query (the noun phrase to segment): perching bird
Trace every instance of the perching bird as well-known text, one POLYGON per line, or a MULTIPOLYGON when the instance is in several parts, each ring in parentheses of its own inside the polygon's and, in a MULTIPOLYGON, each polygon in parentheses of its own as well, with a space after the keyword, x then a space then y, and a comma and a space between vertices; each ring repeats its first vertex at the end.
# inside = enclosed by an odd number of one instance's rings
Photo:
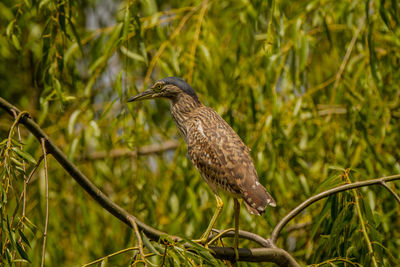
POLYGON ((207 229, 199 241, 205 245, 214 224, 222 209, 223 203, 218 193, 219 189, 234 197, 235 215, 235 227, 234 250, 237 258, 239 216, 240 206, 238 199, 243 199, 248 211, 253 214, 260 215, 265 211, 267 205, 275 207, 277 203, 259 182, 257 173, 250 155, 250 150, 232 128, 212 109, 201 104, 193 88, 180 78, 168 77, 158 81, 149 89, 129 99, 128 102, 147 99, 160 98, 165 98, 169 100, 171 112, 173 118, 188 147, 188 154, 192 162, 215 194, 217 201, 217 208, 207 229))

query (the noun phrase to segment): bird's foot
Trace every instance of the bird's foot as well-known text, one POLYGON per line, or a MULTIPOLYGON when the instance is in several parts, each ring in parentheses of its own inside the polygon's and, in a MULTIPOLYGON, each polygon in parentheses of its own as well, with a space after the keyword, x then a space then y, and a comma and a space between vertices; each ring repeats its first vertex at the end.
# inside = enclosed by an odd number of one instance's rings
POLYGON ((204 246, 207 248, 208 246, 208 236, 206 236, 203 234, 200 238, 200 239, 191 240, 194 242, 204 246))

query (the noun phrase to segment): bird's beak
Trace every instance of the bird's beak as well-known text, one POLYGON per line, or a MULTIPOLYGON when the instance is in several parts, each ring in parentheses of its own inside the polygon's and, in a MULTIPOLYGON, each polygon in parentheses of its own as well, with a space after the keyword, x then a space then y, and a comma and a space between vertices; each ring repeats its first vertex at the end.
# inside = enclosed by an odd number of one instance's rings
POLYGON ((128 101, 128 102, 132 102, 135 101, 149 99, 154 97, 152 96, 154 96, 156 92, 155 91, 151 89, 148 89, 144 91, 135 96, 130 98, 128 101))

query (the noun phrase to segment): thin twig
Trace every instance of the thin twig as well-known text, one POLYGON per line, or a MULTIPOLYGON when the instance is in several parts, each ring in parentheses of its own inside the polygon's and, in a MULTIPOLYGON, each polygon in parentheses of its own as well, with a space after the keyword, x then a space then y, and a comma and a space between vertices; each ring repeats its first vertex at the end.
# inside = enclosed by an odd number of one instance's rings
MULTIPOLYGON (((293 41, 289 41, 281 51, 282 57, 281 62, 278 68, 277 69, 275 77, 272 88, 274 88, 272 91, 274 97, 277 93, 277 89, 279 81, 279 80, 286 65, 286 60, 288 56, 288 53, 286 53, 293 45, 293 41)), ((259 138, 259 137, 263 132, 264 126, 265 128, 267 124, 266 122, 270 115, 269 113, 265 113, 260 119, 258 124, 257 125, 255 130, 254 133, 253 141, 248 145, 251 149, 255 144, 259 138)))
MULTIPOLYGON (((43 157, 44 159, 43 154, 39 159, 26 180, 24 180, 24 185, 25 189, 26 187, 29 183, 34 173, 35 173, 43 159, 43 157)), ((19 204, 24 196, 25 198, 26 192, 25 190, 25 192, 23 191, 20 195, 19 200, 19 204)), ((25 215, 24 212, 19 220, 17 225, 19 226, 19 224, 25 219, 25 215)))
POLYGON ((28 178, 25 183, 28 185, 30 183, 34 173, 35 173, 41 162, 43 161, 44 157, 45 156, 41 155, 38 160, 37 163, 32 170, 28 177, 28 178))
MULTIPOLYGON (((142 25, 142 30, 147 30, 159 25, 167 23, 171 21, 176 20, 180 17, 180 14, 189 10, 193 10, 195 7, 188 6, 183 8, 177 9, 173 9, 166 11, 161 11, 157 13, 150 16, 145 17, 141 17, 140 20, 143 24, 142 25), (159 19, 155 20, 154 17, 163 17, 168 15, 169 17, 159 19)), ((80 41, 83 46, 88 43, 102 34, 109 34, 114 31, 119 24, 97 29, 88 36, 80 41)), ((74 51, 79 49, 79 45, 76 41, 67 49, 70 51, 74 51)), ((136 35, 135 31, 128 33, 128 40, 132 38, 136 35)))
POLYGON ((219 232, 219 233, 212 237, 210 241, 207 242, 207 246, 211 245, 213 243, 218 239, 220 238, 225 234, 231 231, 232 231, 236 230, 234 228, 230 228, 225 230, 219 232))
MULTIPOLYGON (((25 181, 27 180, 26 171, 26 166, 25 161, 26 160, 22 159, 22 164, 24 181, 23 188, 23 199, 22 214, 22 218, 25 217, 26 207, 26 185, 25 181)), ((19 124, 17 124, 17 130, 18 138, 20 145, 20 149, 23 150, 23 148, 21 134, 19 126, 19 124)), ((17 121, 18 115, 15 111, 14 112, 13 110, 14 117, 17 121)), ((19 201, 20 204, 21 200, 21 198, 19 201)))
MULTIPOLYGON (((22 158, 23 177, 24 182, 23 185, 23 189, 22 196, 23 194, 22 213, 21 218, 19 222, 18 221, 18 225, 19 227, 19 223, 25 218, 26 214, 26 193, 27 185, 26 180, 27 182, 26 170, 26 166, 24 158, 23 160, 22 158)), ((22 140, 21 135, 21 130, 20 132, 19 124, 17 124, 17 128, 18 140, 20 144, 20 149, 23 150, 22 140)), ((13 110, 14 116, 17 120, 17 113, 14 111, 13 110)), ((20 237, 19 240, 20 243, 22 243, 22 237, 20 237)), ((18 203, 21 203, 21 198, 20 198, 18 203)), ((22 230, 24 226, 22 224, 22 230)))
POLYGON ((167 253, 168 247, 170 245, 166 244, 165 245, 164 252, 162 257, 162 261, 160 265, 160 267, 164 266, 167 253))
POLYGON ((187 74, 187 82, 190 84, 192 82, 194 65, 195 60, 195 56, 198 43, 201 30, 201 27, 205 13, 206 13, 208 1, 207 0, 203 0, 201 9, 199 15, 198 23, 197 23, 191 48, 190 52, 188 73, 187 74))
POLYGON ((317 92, 327 87, 331 84, 335 82, 336 78, 336 76, 334 76, 313 87, 307 90, 305 93, 298 97, 294 99, 289 100, 285 103, 284 110, 289 110, 291 105, 298 102, 301 99, 305 99, 306 97, 310 97, 317 92))
POLYGON ((382 186, 390 192, 395 198, 400 205, 400 199, 399 195, 397 195, 395 191, 390 188, 385 182, 386 181, 382 181, 380 185, 382 186))
POLYGON ((325 266, 329 264, 334 266, 333 263, 336 262, 341 262, 349 264, 353 266, 358 266, 362 267, 362 265, 353 262, 345 258, 337 257, 338 258, 329 259, 320 263, 308 265, 311 267, 314 267, 325 266))
MULTIPOLYGON (((28 177, 24 182, 24 183, 26 187, 29 183, 34 173, 35 173, 43 159, 44 158, 43 155, 41 155, 35 166, 33 168, 28 177)), ((19 200, 20 202, 23 196, 24 198, 25 192, 22 192, 19 198, 19 200)))
MULTIPOLYGON (((333 105, 336 96, 336 92, 343 73, 348 62, 350 58, 351 53, 353 49, 357 39, 364 25, 365 20, 365 16, 364 16, 355 33, 346 51, 346 53, 340 66, 335 78, 335 82, 333 86, 332 93, 330 101, 330 105, 333 105)), ((332 115, 329 115, 329 120, 331 116, 332 115)))
MULTIPOLYGON (((372 262, 374 266, 374 267, 378 267, 371 242, 369 237, 367 231, 363 217, 359 201, 360 196, 359 195, 356 189, 352 189, 353 194, 355 198, 355 202, 357 213, 361 226, 362 231, 365 241, 366 241, 369 253, 371 256, 372 262)), ((349 175, 350 169, 346 169, 343 174, 347 182, 351 183, 351 181, 349 175)))
POLYGON ((134 250, 138 250, 138 247, 129 247, 113 253, 108 255, 86 264, 82 265, 82 267, 86 267, 97 263, 114 256, 130 251, 134 250))
MULTIPOLYGON (((10 129, 7 143, 6 150, 6 151, 10 149, 11 146, 13 133, 15 128, 23 117, 26 115, 30 116, 28 115, 30 114, 26 111, 21 111, 23 112, 19 112, 15 119, 15 120, 10 129)), ((15 115, 17 112, 14 110, 12 110, 12 115, 16 116, 15 115)))
POLYGON ((374 185, 379 185, 383 182, 387 182, 396 180, 400 180, 400 173, 395 175, 389 176, 363 181, 357 182, 350 184, 346 184, 327 190, 309 198, 299 205, 294 209, 290 212, 283 218, 280 221, 275 227, 271 235, 271 242, 275 243, 283 227, 302 211, 312 204, 322 199, 334 194, 356 188, 374 185))
POLYGON ((299 230, 307 227, 311 225, 311 221, 306 222, 293 225, 287 227, 286 231, 287 233, 299 230))
POLYGON ((130 218, 132 219, 130 220, 133 228, 135 232, 136 237, 138 242, 138 245, 139 253, 145 265, 145 266, 149 266, 148 265, 145 258, 143 248, 143 243, 140 232, 136 223, 134 219, 130 218))
POLYGON ((179 33, 188 20, 194 13, 198 8, 199 7, 195 7, 197 8, 189 12, 184 16, 170 36, 168 40, 167 40, 162 43, 150 62, 144 80, 144 85, 147 86, 151 75, 156 63, 164 51, 170 43, 179 33))
MULTIPOLYGON (((254 233, 242 230, 239 230, 239 238, 243 238, 257 243, 262 246, 267 248, 271 248, 275 247, 274 244, 271 243, 270 240, 264 238, 254 233)), ((226 232, 221 230, 213 229, 213 232, 215 232, 218 234, 225 232, 220 236, 221 238, 226 237, 234 237, 234 232, 232 229, 228 229, 231 231, 226 231, 226 232)), ((212 235, 209 239, 213 239, 215 236, 216 235, 212 235)))
POLYGON ((44 160, 45 181, 45 186, 46 194, 45 199, 46 197, 46 206, 45 225, 43 237, 42 256, 41 263, 41 267, 43 267, 45 263, 45 252, 46 248, 47 232, 48 228, 49 212, 49 200, 48 177, 47 159, 46 144, 46 140, 43 138, 41 138, 41 142, 44 160))

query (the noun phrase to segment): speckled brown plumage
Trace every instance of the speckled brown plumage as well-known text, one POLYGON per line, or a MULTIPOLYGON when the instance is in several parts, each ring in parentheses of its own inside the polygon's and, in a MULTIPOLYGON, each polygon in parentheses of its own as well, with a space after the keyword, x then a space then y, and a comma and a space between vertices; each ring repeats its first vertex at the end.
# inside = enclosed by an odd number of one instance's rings
POLYGON ((212 109, 201 104, 192 87, 179 78, 173 77, 169 77, 158 81, 149 89, 129 100, 132 101, 153 98, 167 98, 170 103, 172 116, 188 147, 188 154, 192 162, 201 174, 203 178, 217 195, 220 188, 234 197, 243 199, 249 212, 255 214, 259 215, 263 213, 267 205, 273 206, 277 205, 274 200, 260 183, 252 160, 248 148, 232 128, 212 109))
POLYGON ((221 189, 234 197, 243 199, 249 212, 260 215, 264 212, 267 205, 276 206, 275 201, 268 193, 265 188, 261 185, 247 146, 242 141, 236 133, 214 110, 201 104, 190 96, 183 94, 176 99, 171 101, 171 113, 188 147, 188 153, 191 160, 201 174, 204 179, 216 194, 221 189))

